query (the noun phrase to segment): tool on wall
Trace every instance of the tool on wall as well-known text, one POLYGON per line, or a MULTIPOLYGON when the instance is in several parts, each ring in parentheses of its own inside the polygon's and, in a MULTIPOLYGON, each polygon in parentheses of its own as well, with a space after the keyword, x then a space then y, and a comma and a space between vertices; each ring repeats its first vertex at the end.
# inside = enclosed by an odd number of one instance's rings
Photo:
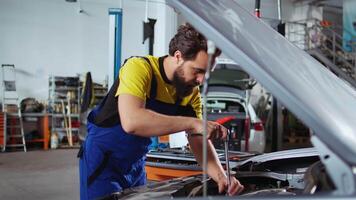
POLYGON ((152 55, 153 55, 154 37, 154 27, 157 20, 155 19, 148 18, 148 9, 149 5, 148 0, 146 0, 145 13, 145 18, 143 22, 143 44, 148 38, 149 42, 149 54, 152 55))
POLYGON ((152 55, 153 55, 154 38, 154 28, 156 21, 155 19, 148 18, 148 22, 144 22, 143 25, 144 34, 143 35, 143 44, 148 38, 149 42, 149 54, 152 55))

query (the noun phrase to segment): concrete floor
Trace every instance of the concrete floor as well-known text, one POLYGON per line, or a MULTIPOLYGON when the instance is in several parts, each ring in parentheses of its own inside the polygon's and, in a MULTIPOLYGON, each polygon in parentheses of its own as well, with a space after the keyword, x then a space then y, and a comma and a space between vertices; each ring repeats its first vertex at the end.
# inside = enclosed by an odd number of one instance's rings
POLYGON ((30 151, 26 153, 22 152, 18 152, 0 153, 0 199, 23 200, 48 199, 55 200, 72 199, 70 200, 79 199, 79 179, 78 160, 76 156, 78 149, 63 149, 59 150, 39 151, 30 151))

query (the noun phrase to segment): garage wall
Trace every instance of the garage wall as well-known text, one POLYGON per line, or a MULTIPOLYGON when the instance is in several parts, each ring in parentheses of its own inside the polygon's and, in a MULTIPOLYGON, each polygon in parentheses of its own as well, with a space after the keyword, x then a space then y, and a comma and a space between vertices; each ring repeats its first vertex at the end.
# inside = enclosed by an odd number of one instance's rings
MULTIPOLYGON (((143 35, 143 27, 142 23, 145 18, 145 12, 146 0, 122 0, 123 18, 122 51, 122 61, 133 55, 146 55, 148 52, 148 47, 147 40, 143 45, 142 41, 143 35)), ((149 0, 148 7, 149 5, 148 14, 148 18, 158 19, 155 26, 155 32, 154 55, 160 56, 168 53, 168 45, 170 40, 174 35, 179 25, 185 22, 185 19, 181 16, 177 16, 173 9, 166 5, 165 0, 149 0)), ((263 0, 261 3, 262 15, 267 18, 277 19, 277 7, 276 0, 263 0)), ((254 1, 248 0, 239 0, 242 6, 253 13, 254 9, 254 1)))
MULTIPOLYGON (((19 0, 0 0, 0 64, 15 64, 18 71, 17 75, 18 79, 17 87, 21 98, 28 97, 35 97, 41 100, 48 99, 48 75, 72 76, 91 70, 94 81, 103 83, 108 74, 109 34, 109 23, 108 8, 123 8, 122 61, 133 55, 146 55, 148 51, 148 43, 142 43, 143 33, 142 23, 145 17, 146 0, 80 0, 80 3, 68 3, 63 0, 33 0, 29 1, 19 0), (79 5, 83 9, 84 13, 79 13, 79 5)), ((158 56, 167 54, 169 41, 176 31, 178 24, 185 20, 177 20, 177 16, 173 9, 167 6, 164 0, 149 0, 148 17, 157 19, 155 31, 154 55, 158 56)), ((322 16, 319 8, 310 8, 304 5, 293 5, 291 0, 282 0, 283 10, 283 19, 290 21, 305 18, 311 16, 322 16)), ((261 4, 263 18, 277 19, 277 0, 263 0, 261 4)), ((240 0, 242 6, 252 13, 254 9, 254 1, 248 0, 240 0)))
POLYGON ((108 31, 109 23, 108 8, 117 8, 121 5, 119 0, 79 0, 84 13, 79 13, 79 3, 68 3, 63 0, 0 0, 0 64, 14 64, 18 71, 17 76, 17 88, 20 98, 29 97, 35 97, 41 100, 48 99, 48 74, 64 76, 74 76, 78 73, 83 73, 91 70, 94 81, 103 82, 107 76, 108 54, 108 31))
MULTIPOLYGON (((143 44, 143 22, 145 18, 146 8, 146 0, 123 0, 122 4, 123 12, 123 22, 122 45, 122 61, 131 56, 140 55, 144 55, 148 54, 148 39, 143 44)), ((177 16, 173 9, 165 4, 165 0, 149 0, 148 7, 148 18, 156 19, 155 30, 155 36, 154 47, 153 51, 155 56, 160 56, 164 55, 168 53, 168 45, 170 40, 176 32, 177 28, 177 16)))
MULTIPOLYGON (((168 45, 170 40, 176 32, 177 26, 177 15, 172 8, 166 5, 165 0, 148 0, 146 4, 146 0, 122 0, 122 41, 121 64, 128 58, 132 56, 143 56, 148 55, 149 51, 148 40, 143 41, 143 23, 146 18, 146 6, 148 4, 147 14, 147 18, 154 19, 156 20, 154 32, 155 36, 154 42, 153 55, 160 56, 168 54, 168 45)), ((108 82, 110 86, 114 81, 112 65, 111 67, 109 63, 109 77, 108 82)))

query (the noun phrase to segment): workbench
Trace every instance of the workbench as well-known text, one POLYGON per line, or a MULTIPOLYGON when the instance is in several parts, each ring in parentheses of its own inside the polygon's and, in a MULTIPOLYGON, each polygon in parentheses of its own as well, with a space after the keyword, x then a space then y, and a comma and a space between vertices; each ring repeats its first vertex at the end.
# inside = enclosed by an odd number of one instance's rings
MULTIPOLYGON (((50 135, 49 126, 49 118, 50 114, 48 113, 22 113, 23 123, 24 132, 26 137, 27 133, 31 130, 36 130, 40 133, 41 137, 42 138, 36 138, 28 140, 26 140, 26 143, 43 143, 43 149, 48 151, 50 135)), ((18 113, 8 113, 6 117, 6 121, 5 122, 5 118, 4 113, 0 112, 0 141, 1 147, 4 143, 3 138, 5 124, 6 122, 7 121, 11 123, 11 117, 19 116, 16 114, 18 113)), ((10 133, 15 130, 10 129, 9 127, 7 134, 12 134, 10 133)))
POLYGON ((25 136, 27 132, 28 134, 29 128, 30 128, 29 123, 36 123, 35 129, 39 132, 42 137, 28 140, 26 140, 26 143, 43 143, 43 149, 47 151, 49 147, 50 135, 49 119, 50 115, 49 113, 23 113, 22 116, 23 116, 24 128, 25 136), (31 119, 33 120, 28 120, 31 119))

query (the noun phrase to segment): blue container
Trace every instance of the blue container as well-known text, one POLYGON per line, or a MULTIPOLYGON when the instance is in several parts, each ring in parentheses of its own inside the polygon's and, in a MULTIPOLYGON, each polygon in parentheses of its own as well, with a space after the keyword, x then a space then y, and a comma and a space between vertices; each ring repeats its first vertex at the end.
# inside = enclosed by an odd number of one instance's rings
POLYGON ((149 150, 157 150, 158 148, 159 142, 158 141, 158 137, 156 136, 149 138, 151 139, 151 143, 148 147, 149 150))

